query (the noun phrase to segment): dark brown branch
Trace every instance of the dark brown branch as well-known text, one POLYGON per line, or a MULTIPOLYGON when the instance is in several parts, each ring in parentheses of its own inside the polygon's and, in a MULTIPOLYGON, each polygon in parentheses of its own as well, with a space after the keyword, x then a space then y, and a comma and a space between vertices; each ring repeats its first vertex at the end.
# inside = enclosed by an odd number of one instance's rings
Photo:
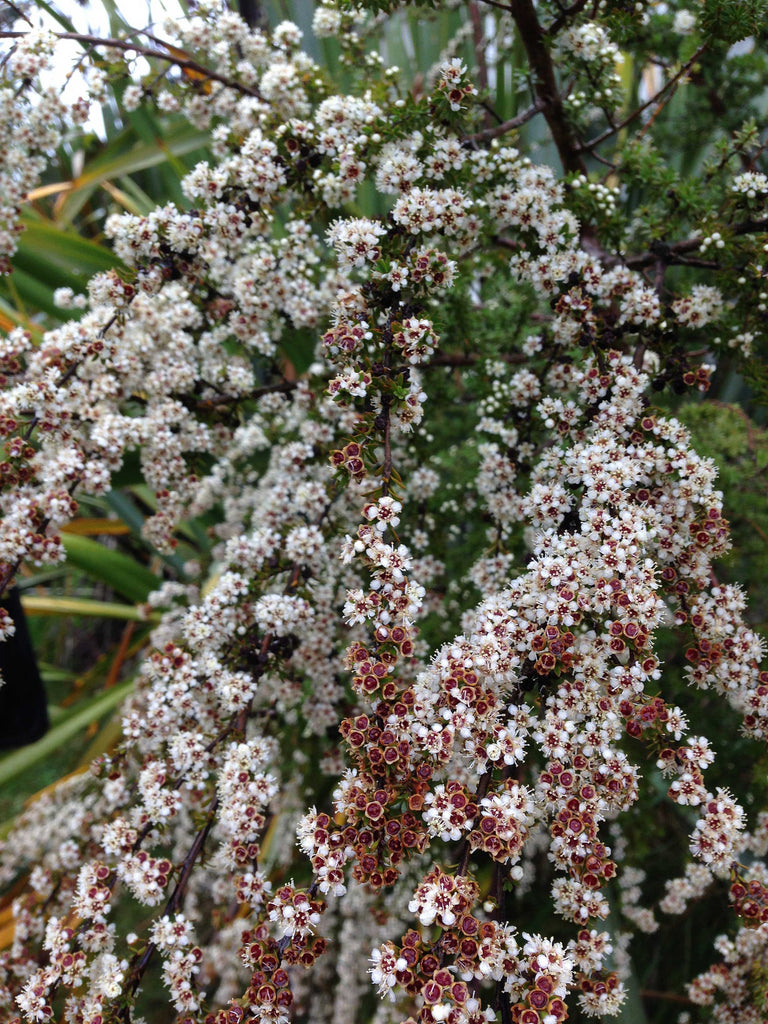
MULTIPOLYGON (((297 388, 299 381, 283 381, 278 383, 262 386, 244 395, 230 395, 222 394, 214 399, 194 399, 196 408, 203 410, 213 408, 224 408, 245 400, 254 400, 269 394, 281 393, 288 394, 297 388)), ((426 369, 444 366, 465 366, 472 365, 480 358, 473 354, 464 355, 447 353, 437 353, 421 368, 426 369)), ((496 242, 506 248, 517 250, 521 247, 512 240, 499 237, 496 242)), ((524 361, 524 357, 514 353, 510 355, 502 355, 498 357, 513 362, 524 361)), ((191 396, 182 393, 179 397, 191 400, 191 396)))
MULTIPOLYGON (((248 400, 254 400, 269 394, 281 393, 288 394, 298 387, 298 381, 284 381, 278 383, 262 386, 244 394, 233 395, 221 393, 214 398, 201 398, 184 393, 176 393, 181 400, 185 400, 193 404, 197 410, 223 410, 238 403, 248 400)), ((208 386, 215 388, 213 383, 208 386)))
POLYGON ((657 293, 661 294, 663 288, 668 264, 663 259, 659 258, 655 261, 654 270, 654 287, 657 293))
POLYGON ((259 0, 238 0, 238 10, 240 15, 251 29, 262 27, 266 21, 265 13, 259 0))
MULTIPOLYGON (((205 823, 202 828, 198 830, 183 863, 179 878, 173 891, 167 901, 163 911, 163 916, 167 916, 178 911, 182 907, 191 874, 196 862, 202 851, 206 840, 212 828, 218 807, 218 796, 215 796, 208 811, 205 823)), ((150 941, 140 959, 131 972, 130 981, 127 987, 126 991, 129 996, 133 995, 139 986, 157 948, 155 943, 150 941)))
POLYGON ((716 261, 712 260, 706 260, 694 257, 677 256, 670 262, 678 265, 689 266, 713 270, 718 270, 722 269, 722 265, 716 261))
MULTIPOLYGON (((383 496, 389 496, 389 486, 392 475, 391 420, 391 414, 392 398, 391 394, 385 393, 382 397, 382 411, 374 422, 382 437, 384 449, 384 456, 381 474, 381 488, 383 496)), ((392 324, 395 314, 390 310, 383 336, 385 344, 385 351, 382 370, 390 379, 392 375, 393 340, 392 324)))
POLYGON ((163 917, 174 913, 182 907, 187 887, 191 873, 197 859, 202 852, 207 838, 213 825, 218 807, 218 796, 215 796, 212 802, 207 815, 205 824, 197 833, 184 861, 177 884, 167 902, 163 917))
MULTIPOLYGON (((488 769, 482 776, 479 781, 476 792, 473 796, 473 803, 478 803, 487 793, 491 778, 492 773, 492 769, 488 769)), ((471 852, 470 842, 466 839, 463 845, 462 855, 457 870, 457 875, 462 876, 467 874, 471 852)))
POLYGON ((609 160, 595 152, 590 155, 594 159, 605 166, 609 167, 611 171, 615 172, 617 168, 617 164, 609 160))
MULTIPOLYGON (((214 796, 206 815, 205 823, 197 832, 183 862, 178 880, 163 909, 163 917, 175 913, 182 907, 192 871, 203 850, 207 838, 213 826, 219 804, 218 794, 214 796)), ((131 978, 128 990, 129 994, 135 994, 157 948, 154 942, 149 942, 141 957, 131 970, 131 978)), ((233 716, 231 723, 214 741, 218 742, 232 731, 244 733, 251 707, 251 700, 233 716)), ((258 657, 258 667, 253 674, 255 680, 259 679, 266 669, 270 648, 275 637, 273 633, 267 633, 262 641, 258 657)), ((291 594, 296 588, 301 578, 301 564, 297 562, 293 565, 290 577, 284 589, 284 594, 291 594)), ((153 826, 149 825, 143 829, 132 848, 135 853, 153 826)), ((185 777, 183 772, 176 781, 173 788, 177 790, 185 777)), ((320 522, 328 512, 329 505, 320 518, 320 522)), ((214 744, 209 744, 207 749, 211 749, 214 744)))
POLYGON ((488 114, 488 120, 493 119, 498 124, 502 124, 502 119, 496 112, 489 103, 481 99, 479 102, 479 106, 488 114))
POLYGON ((503 987, 504 981, 497 982, 498 1003, 501 1015, 501 1024, 513 1024, 513 1020, 511 1012, 510 997, 503 987))
POLYGON ((382 404, 383 408, 382 415, 384 421, 383 428, 384 458, 382 468, 382 481, 381 488, 383 497, 389 495, 389 486, 392 474, 391 424, 391 396, 385 395, 382 400, 382 404))
POLYGON ((481 89, 485 92, 489 86, 488 70, 485 55, 485 39, 481 15, 478 6, 478 0, 470 0, 469 9, 473 35, 473 42, 478 71, 478 78, 481 89))
POLYGON ((646 343, 642 340, 638 342, 638 343, 635 349, 633 357, 633 366, 639 371, 643 369, 644 358, 646 350, 646 343))
POLYGON ((565 171, 586 173, 586 166, 580 154, 580 149, 568 123, 556 79, 554 67, 541 25, 538 20, 533 0, 514 0, 511 11, 524 45, 534 82, 536 100, 542 103, 542 109, 565 171))

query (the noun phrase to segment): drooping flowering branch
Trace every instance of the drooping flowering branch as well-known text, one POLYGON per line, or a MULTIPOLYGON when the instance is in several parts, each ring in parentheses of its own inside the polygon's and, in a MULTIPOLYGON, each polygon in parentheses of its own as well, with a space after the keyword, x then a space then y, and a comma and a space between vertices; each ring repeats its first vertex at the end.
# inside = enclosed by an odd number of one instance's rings
MULTIPOLYGON (((749 807, 716 773, 716 751, 696 725, 700 690, 754 741, 765 742, 768 696, 762 640, 745 620, 743 593, 713 576, 730 538, 714 463, 696 453, 689 430, 653 394, 708 391, 716 353, 709 326, 719 324, 721 349, 751 350, 760 326, 747 298, 725 299, 723 276, 763 281, 757 254, 768 186, 761 172, 720 169, 720 204, 701 225, 682 215, 669 243, 651 238, 652 215, 620 219, 620 188, 589 175, 582 87, 596 89, 604 142, 642 117, 617 115, 621 25, 578 4, 550 11, 516 1, 507 8, 527 57, 533 105, 489 129, 468 66, 456 55, 441 61, 424 89, 400 93, 394 73, 360 50, 359 13, 325 4, 315 13, 316 32, 341 38, 347 64, 362 63, 353 91, 337 95, 289 22, 263 33, 207 4, 175 29, 183 58, 120 41, 115 46, 204 75, 206 89, 164 75, 159 104, 211 129, 211 156, 183 178, 186 205, 109 218, 106 228, 127 271, 96 275, 79 319, 48 330, 39 345, 17 330, 2 341, 0 429, 5 440, 0 555, 7 583, 23 559, 45 563, 62 557, 55 529, 77 514, 77 494, 100 495, 133 449, 158 502, 144 533, 159 551, 172 552, 180 522, 204 514, 217 546, 197 584, 168 579, 154 601, 166 610, 124 712, 121 744, 90 773, 60 786, 23 814, 1 851, 0 878, 30 877, 14 906, 14 943, 2 956, 2 1006, 26 1021, 127 1022, 145 1015, 143 988, 158 962, 171 1001, 184 1024, 349 1020, 535 1024, 621 1013, 629 970, 616 910, 640 932, 660 927, 625 835, 656 800, 641 772, 648 762, 687 841, 656 910, 671 915, 722 882, 745 929, 720 949, 725 963, 692 983, 691 999, 711 1004, 722 976, 726 1014, 760 1005, 739 986, 760 961, 766 925, 765 810, 749 807), (542 112, 566 178, 500 140, 542 112), (713 245, 721 255, 693 281, 673 279, 669 266, 713 245), (296 336, 310 332, 316 345, 306 372, 287 374, 296 336), (530 890, 552 910, 546 929, 524 909, 530 890), (451 473, 467 457, 473 467, 459 490, 451 473), (483 535, 455 559, 474 519, 483 535), (370 1013, 364 993, 369 980, 384 1001, 370 1013), (380 204, 356 209, 365 182, 380 204)), ((56 40, 25 30, 8 63, 29 82, 14 100, 25 104, 56 40)), ((45 153, 60 135, 32 135, 28 152, 45 153)), ((478 9, 474 10, 473 52, 486 59, 478 9)), ((39 155, 24 172, 21 199, 41 169, 39 155)), ((642 146, 627 157, 629 181, 646 159, 642 146)))

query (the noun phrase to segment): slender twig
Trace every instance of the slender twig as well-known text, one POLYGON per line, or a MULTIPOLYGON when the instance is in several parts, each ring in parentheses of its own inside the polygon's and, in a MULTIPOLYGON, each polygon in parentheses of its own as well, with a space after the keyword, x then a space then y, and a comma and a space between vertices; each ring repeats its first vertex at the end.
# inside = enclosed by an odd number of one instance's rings
MULTIPOLYGON (((249 400, 254 400, 269 394, 282 393, 288 394, 297 388, 299 381, 283 381, 278 383, 262 386, 244 394, 232 395, 222 392, 213 399, 204 399, 185 393, 175 393, 179 398, 194 403, 197 409, 203 410, 212 408, 223 409, 230 405, 249 400)), ((218 390, 215 384, 209 383, 211 387, 218 390)))
POLYGON ((384 449, 384 457, 381 476, 381 487, 382 495, 386 497, 389 493, 389 484, 391 479, 392 473, 391 426, 391 396, 385 395, 382 399, 383 437, 384 449))
POLYGON ((580 12, 587 4, 589 0, 576 0, 570 7, 564 8, 558 16, 545 31, 547 35, 553 36, 574 16, 580 12))
MULTIPOLYGON (((635 256, 626 257, 623 262, 631 269, 640 269, 655 264, 656 260, 660 258, 670 265, 682 262, 688 262, 692 265, 703 265, 689 260, 680 259, 686 255, 699 249, 703 241, 703 236, 697 236, 663 247, 659 251, 649 252, 635 256)), ((728 227, 729 231, 735 236, 740 236, 757 233, 768 230, 768 217, 758 220, 747 220, 728 227)))
MULTIPOLYGON (((391 414, 392 396, 385 393, 382 397, 382 410, 380 416, 376 418, 376 425, 379 429, 382 436, 384 448, 384 456, 381 474, 381 485, 382 495, 386 497, 389 493, 389 486, 392 474, 391 423, 391 414)), ((383 339, 385 343, 385 351, 383 365, 388 376, 392 377, 393 336, 392 327, 394 312, 390 310, 385 328, 383 332, 383 339)))
POLYGON ((524 247, 521 243, 514 239, 511 239, 505 236, 496 236, 493 240, 495 244, 512 251, 518 252, 524 247))
MULTIPOLYGON (((165 905, 163 917, 176 912, 182 907, 192 871, 203 850, 207 838, 213 826, 219 804, 218 794, 214 796, 207 813, 205 823, 197 832, 183 862, 177 882, 165 905)), ((128 993, 133 994, 139 986, 156 950, 155 942, 150 941, 142 954, 135 957, 137 961, 130 971, 131 978, 128 993)), ((233 717, 227 727, 215 738, 217 743, 231 732, 244 732, 253 700, 246 703, 233 717)), ((257 681, 266 669, 270 647, 276 635, 270 631, 263 638, 257 660, 258 667, 252 674, 257 681)), ((301 578, 302 564, 295 562, 283 592, 288 595, 295 590, 301 578)), ((132 848, 132 853, 136 851, 151 830, 151 826, 144 826, 132 848)), ((174 784, 174 789, 179 788, 185 776, 182 772, 174 784)), ((330 504, 320 517, 320 522, 328 512, 330 504)), ((211 744, 205 749, 213 749, 211 744)))
POLYGON ((498 2, 498 0, 480 0, 480 2, 487 4, 503 11, 511 15, 512 11, 509 5, 498 2))
POLYGON ((500 980, 497 984, 499 1007, 501 1014, 501 1024, 513 1024, 513 1018, 511 1013, 510 996, 503 987, 504 982, 500 980))
POLYGON ((596 147, 631 123, 647 109, 656 103, 685 76, 707 47, 705 42, 662 88, 644 103, 638 107, 620 122, 610 127, 594 138, 578 147, 578 153, 590 152, 596 147))
POLYGON ((713 270, 719 270, 723 269, 721 264, 718 261, 701 259, 696 257, 689 257, 677 256, 670 262, 677 265, 690 266, 713 270))
POLYGON ((266 19, 264 11, 259 0, 238 0, 238 11, 245 22, 252 29, 263 25, 266 19))
POLYGON ((667 265, 663 259, 659 258, 656 261, 654 269, 654 287, 657 293, 661 294, 664 284, 664 280, 666 275, 667 265))
POLYGON ((484 129, 462 140, 465 145, 471 145, 492 140, 518 128, 525 124, 544 109, 544 102, 538 98, 532 105, 509 120, 495 126, 484 129))
POLYGON ((502 119, 489 103, 481 99, 479 102, 479 106, 485 111, 489 119, 493 119, 498 124, 502 124, 502 119))
POLYGON ((6 5, 20 18, 26 22, 31 26, 33 26, 32 22, 25 12, 18 7, 10 0, 5 0, 6 5))
POLYGON ((185 859, 180 875, 174 890, 168 900, 163 917, 177 911, 183 904, 190 875, 197 859, 202 852, 205 842, 212 827, 219 803, 218 796, 215 796, 210 806, 206 819, 205 825, 198 831, 185 859))
POLYGON ((638 371, 642 370, 643 366, 646 349, 646 345, 644 340, 640 340, 635 349, 633 357, 633 365, 638 371))
POLYGON ((687 1005, 695 1005, 691 999, 677 993, 667 992, 651 989, 641 989, 638 994, 643 998, 661 1000, 679 1003, 687 1005))
POLYGON ((747 162, 745 166, 745 170, 754 170, 756 165, 757 160, 759 157, 768 146, 768 133, 765 139, 754 152, 751 152, 748 156, 747 162))
POLYGON ((681 83, 681 79, 678 78, 674 83, 672 88, 668 91, 665 97, 658 103, 648 119, 637 133, 637 138, 642 139, 650 130, 654 125, 657 119, 664 109, 673 99, 678 87, 681 83))
POLYGON ((591 154, 591 157, 611 169, 605 176, 604 180, 609 177, 611 172, 615 172, 617 168, 617 164, 603 157, 596 152, 591 154))

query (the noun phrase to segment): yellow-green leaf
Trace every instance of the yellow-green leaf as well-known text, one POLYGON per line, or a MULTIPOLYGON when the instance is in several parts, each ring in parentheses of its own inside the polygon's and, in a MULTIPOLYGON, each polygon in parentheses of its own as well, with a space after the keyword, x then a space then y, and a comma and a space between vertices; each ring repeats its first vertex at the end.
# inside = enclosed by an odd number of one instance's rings
POLYGON ((43 737, 35 743, 5 755, 0 760, 0 786, 47 757, 69 742, 83 729, 113 709, 128 695, 134 684, 133 680, 128 680, 78 706, 67 718, 62 720, 43 737))
POLYGON ((120 535, 130 534, 130 528, 122 521, 100 517, 92 518, 85 517, 76 519, 62 527, 60 533, 83 536, 120 535))
POLYGON ((155 612, 146 612, 140 607, 112 602, 106 602, 90 599, 53 596, 30 596, 22 596, 22 605, 27 616, 71 616, 75 615, 82 616, 109 618, 133 621, 159 621, 160 615, 155 612))

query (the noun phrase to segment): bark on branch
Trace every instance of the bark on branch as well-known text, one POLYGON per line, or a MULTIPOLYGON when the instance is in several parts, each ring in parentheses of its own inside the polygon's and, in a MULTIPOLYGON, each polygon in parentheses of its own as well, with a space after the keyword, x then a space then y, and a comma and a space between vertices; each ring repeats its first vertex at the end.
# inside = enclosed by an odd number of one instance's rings
POLYGON ((586 173, 586 166, 580 154, 579 147, 566 117, 550 52, 532 0, 514 0, 509 10, 516 24, 525 48, 534 83, 536 98, 542 105, 542 110, 565 171, 576 173, 586 173))

